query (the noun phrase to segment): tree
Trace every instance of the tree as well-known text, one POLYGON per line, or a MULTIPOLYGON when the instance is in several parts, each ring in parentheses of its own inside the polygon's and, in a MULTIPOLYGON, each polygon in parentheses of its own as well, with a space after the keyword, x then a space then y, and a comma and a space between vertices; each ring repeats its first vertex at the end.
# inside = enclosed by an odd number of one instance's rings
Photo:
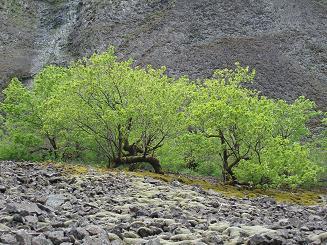
POLYGON ((307 144, 303 143, 303 138, 310 134, 306 123, 317 114, 314 103, 301 97, 293 103, 266 98, 256 91, 242 85, 253 81, 256 72, 236 64, 236 70, 227 69, 217 70, 211 79, 191 81, 184 77, 176 79, 165 76, 165 68, 155 69, 150 66, 144 68, 134 67, 131 60, 118 62, 112 48, 105 53, 80 60, 67 67, 48 66, 37 75, 32 88, 25 88, 17 79, 13 80, 4 92, 5 98, 0 107, 3 116, 1 120, 2 126, 0 157, 9 159, 45 159, 76 160, 100 162, 105 161, 109 167, 116 167, 122 164, 128 164, 132 170, 140 162, 149 163, 157 173, 162 173, 160 158, 186 168, 211 174, 220 168, 224 181, 238 182, 257 185, 279 186, 284 185, 293 187, 315 180, 320 168, 310 160, 307 144))
POLYGON ((220 158, 223 180, 235 183, 243 180, 248 183, 252 181, 256 184, 276 184, 277 177, 267 174, 262 170, 264 165, 269 171, 274 167, 276 176, 282 176, 289 179, 298 178, 290 184, 297 184, 307 181, 304 171, 308 172, 310 176, 315 176, 318 169, 308 158, 307 150, 297 142, 309 131, 305 124, 314 114, 314 104, 304 98, 300 98, 292 104, 265 98, 255 91, 241 86, 241 84, 252 81, 256 71, 249 71, 248 67, 244 68, 238 64, 235 70, 224 69, 215 72, 215 77, 204 81, 201 85, 197 86, 193 100, 190 105, 188 114, 192 127, 191 134, 199 134, 214 144, 216 151, 220 158), (257 175, 255 181, 253 176, 249 178, 244 178, 254 171, 257 175), (298 172, 290 170, 296 168, 298 172), (298 156, 305 157, 302 159, 298 156))
POLYGON ((46 101, 51 97, 53 86, 60 80, 64 73, 65 69, 61 67, 49 66, 36 76, 34 80, 34 84, 32 89, 27 88, 16 78, 13 79, 9 85, 4 91, 5 98, 1 105, 1 110, 5 118, 3 126, 4 130, 3 142, 7 145, 6 152, 10 145, 13 149, 13 155, 7 156, 14 158, 31 158, 27 155, 44 155, 42 156, 58 159, 57 131, 50 131, 44 117, 47 111, 45 107, 46 101), (19 147, 20 151, 14 150, 19 147))
POLYGON ((174 135, 179 127, 179 119, 181 115, 182 105, 186 95, 186 79, 175 80, 164 75, 165 69, 156 70, 149 66, 145 69, 137 67, 132 69, 132 61, 117 62, 112 49, 100 55, 94 55, 89 59, 85 59, 76 63, 69 67, 64 81, 57 86, 56 92, 47 105, 48 109, 47 120, 52 125, 66 125, 65 135, 75 134, 89 139, 95 144, 91 144, 92 150, 97 151, 106 158, 109 166, 116 166, 122 164, 128 164, 133 168, 139 162, 149 162, 157 173, 162 172, 159 161, 156 156, 156 151, 164 144, 165 140, 174 135))

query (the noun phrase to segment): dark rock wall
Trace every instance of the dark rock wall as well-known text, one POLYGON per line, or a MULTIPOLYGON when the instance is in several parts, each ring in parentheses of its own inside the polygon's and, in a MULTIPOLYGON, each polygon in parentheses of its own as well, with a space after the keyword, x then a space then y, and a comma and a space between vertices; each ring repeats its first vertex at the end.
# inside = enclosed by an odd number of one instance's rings
POLYGON ((49 63, 67 64, 69 61, 96 51, 103 51, 110 45, 115 45, 121 58, 133 57, 139 64, 166 65, 171 75, 188 75, 194 78, 211 76, 213 69, 233 66, 234 61, 239 61, 244 65, 249 65, 257 69, 256 87, 269 96, 292 100, 300 95, 304 95, 316 101, 320 108, 327 110, 327 0, 145 0, 54 0, 50 1, 22 0, 0 0, 6 4, 0 4, 0 80, 7 81, 10 76, 17 75, 23 78, 31 78, 40 68, 49 63), (14 10, 8 2, 16 3, 14 10))

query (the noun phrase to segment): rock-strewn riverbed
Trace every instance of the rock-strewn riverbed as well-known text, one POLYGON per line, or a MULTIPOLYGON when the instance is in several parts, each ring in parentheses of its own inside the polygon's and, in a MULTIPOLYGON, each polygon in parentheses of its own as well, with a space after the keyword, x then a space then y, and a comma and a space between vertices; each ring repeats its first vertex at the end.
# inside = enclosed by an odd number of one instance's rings
POLYGON ((321 244, 327 243, 327 207, 322 205, 318 206, 304 206, 276 203, 273 199, 266 197, 251 199, 237 199, 224 197, 213 191, 207 191, 195 186, 184 185, 176 181, 167 183, 147 177, 135 177, 128 176, 123 173, 100 173, 91 169, 86 173, 78 175, 68 175, 63 171, 51 165, 47 166, 29 163, 1 162, 0 183, 0 244, 26 244, 30 245, 73 244, 146 244, 150 245, 163 244, 321 244))

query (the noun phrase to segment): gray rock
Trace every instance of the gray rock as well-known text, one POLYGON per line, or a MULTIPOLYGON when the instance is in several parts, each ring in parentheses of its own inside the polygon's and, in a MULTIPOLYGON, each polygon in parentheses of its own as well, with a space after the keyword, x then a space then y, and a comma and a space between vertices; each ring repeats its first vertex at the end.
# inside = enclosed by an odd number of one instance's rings
POLYGON ((317 244, 322 244, 326 242, 327 242, 327 232, 322 232, 322 233, 315 235, 313 235, 309 236, 309 240, 314 243, 317 244))
POLYGON ((5 193, 7 189, 5 186, 1 185, 0 186, 0 193, 5 193))
POLYGON ((33 215, 34 216, 30 215, 25 217, 24 216, 25 222, 27 222, 33 224, 37 223, 38 222, 38 218, 37 217, 33 215))
POLYGON ((0 232, 2 232, 2 233, 10 231, 10 228, 4 224, 1 224, 0 222, 0 232))
POLYGON ((33 237, 32 241, 32 245, 52 245, 54 244, 50 241, 52 240, 46 239, 44 235, 40 235, 36 237, 33 237))
POLYGON ((255 234, 255 235, 249 238, 247 242, 248 245, 266 245, 270 244, 275 245, 280 245, 285 244, 285 240, 281 237, 278 236, 274 234, 255 234))
POLYGON ((24 218, 21 214, 14 214, 12 218, 13 221, 16 222, 20 223, 24 223, 25 219, 24 218))
POLYGON ((124 244, 129 245, 139 245, 143 244, 147 242, 148 241, 141 238, 125 238, 123 241, 124 244))
POLYGON ((175 187, 180 187, 181 185, 181 183, 179 181, 175 180, 170 184, 175 187))
POLYGON ((8 203, 6 207, 6 211, 10 213, 18 213, 24 216, 26 216, 32 214, 42 214, 42 210, 34 203, 26 202, 28 201, 24 201, 20 203, 8 203))
POLYGON ((138 229, 137 232, 138 235, 143 238, 143 237, 147 237, 152 235, 153 234, 151 230, 151 229, 144 227, 142 227, 138 229))
POLYGON ((87 245, 110 245, 111 243, 108 236, 103 234, 101 235, 91 237, 87 237, 84 239, 84 243, 82 244, 87 245))
POLYGON ((152 239, 144 243, 144 245, 160 245, 161 243, 160 244, 160 239, 158 238, 154 238, 156 239, 152 239))
POLYGON ((72 228, 68 233, 69 235, 73 235, 77 240, 81 240, 88 236, 89 234, 85 228, 78 227, 76 228, 72 228))
POLYGON ((53 208, 57 208, 61 206, 61 205, 65 203, 66 199, 65 196, 59 194, 57 195, 50 195, 47 197, 47 201, 46 201, 45 205, 50 207, 53 208))
POLYGON ((125 238, 139 238, 139 235, 132 231, 126 231, 121 235, 125 238))
POLYGON ((70 240, 69 238, 64 236, 64 232, 62 231, 50 231, 52 232, 47 232, 46 234, 47 238, 51 240, 52 241, 54 245, 58 245, 64 242, 68 242, 70 240))
POLYGON ((24 230, 20 230, 16 232, 16 239, 18 244, 21 245, 31 245, 32 241, 32 236, 25 231, 24 230))
POLYGON ((177 234, 179 235, 175 235, 170 238, 173 241, 189 241, 197 239, 195 238, 197 237, 192 234, 177 234))
POLYGON ((97 235, 104 232, 104 231, 101 227, 94 225, 90 225, 84 228, 86 229, 86 230, 91 236, 96 235, 97 235))
POLYGON ((2 234, 4 235, 0 235, 0 242, 2 242, 6 244, 17 244, 17 241, 15 236, 11 234, 2 234))

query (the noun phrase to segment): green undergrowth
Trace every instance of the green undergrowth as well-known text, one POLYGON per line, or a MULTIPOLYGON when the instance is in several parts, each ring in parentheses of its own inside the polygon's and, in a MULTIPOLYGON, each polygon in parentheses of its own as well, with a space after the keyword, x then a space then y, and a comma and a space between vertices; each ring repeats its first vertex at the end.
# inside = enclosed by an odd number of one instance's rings
POLYGON ((289 203, 303 205, 317 205, 322 204, 321 196, 324 192, 321 190, 317 190, 311 191, 303 189, 289 190, 265 189, 249 189, 242 187, 227 185, 210 180, 208 181, 203 178, 189 177, 176 174, 165 174, 163 175, 154 173, 149 171, 135 172, 131 172, 126 170, 116 169, 109 169, 102 166, 79 164, 56 163, 50 162, 43 163, 44 167, 53 167, 68 175, 84 175, 88 173, 91 168, 100 173, 124 173, 129 176, 142 177, 150 177, 168 183, 170 183, 175 180, 187 185, 193 185, 198 186, 206 190, 212 190, 222 194, 224 196, 238 198, 256 198, 264 196, 268 196, 274 198, 279 203, 289 203))

